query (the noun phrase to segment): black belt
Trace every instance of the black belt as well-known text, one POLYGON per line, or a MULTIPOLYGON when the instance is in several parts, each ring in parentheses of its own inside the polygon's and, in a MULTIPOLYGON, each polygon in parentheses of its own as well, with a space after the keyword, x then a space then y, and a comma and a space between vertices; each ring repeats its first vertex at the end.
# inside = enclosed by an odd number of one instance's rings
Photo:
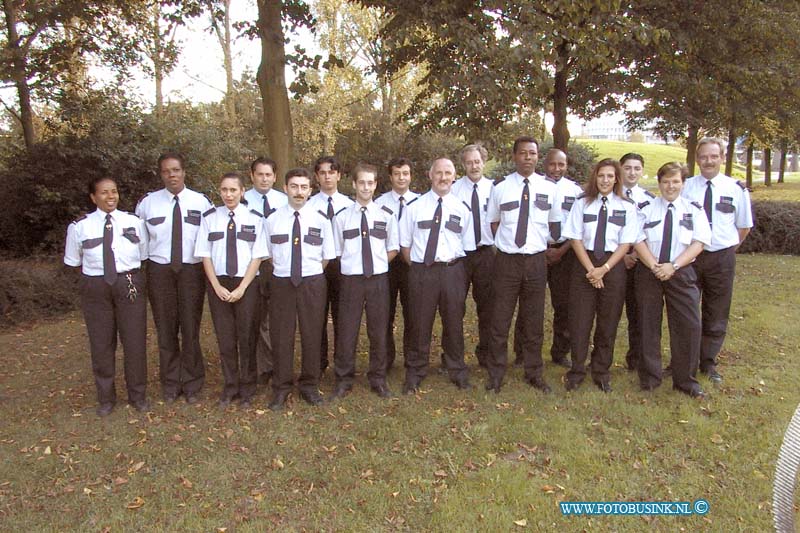
MULTIPOLYGON (((118 271, 117 276, 124 276, 130 274, 137 274, 140 272, 140 268, 136 268, 128 271, 119 272, 118 271)), ((83 275, 90 278, 102 278, 103 274, 98 275, 94 276, 82 273, 82 275, 83 275)))
MULTIPOLYGON (((463 257, 459 257, 447 262, 438 261, 434 262, 431 266, 447 267, 453 266, 461 262, 463 257)), ((428 266, 424 263, 420 262, 413 262, 413 264, 423 266, 428 266)))
POLYGON ((468 255, 468 256, 483 251, 487 249, 491 249, 493 245, 480 245, 474 250, 464 252, 468 255))
POLYGON ((560 248, 565 245, 567 245, 571 242, 568 240, 560 243, 550 243, 548 244, 548 248, 552 248, 556 249, 560 248))
POLYGON ((525 257, 533 257, 538 255, 544 253, 544 251, 542 251, 535 253, 508 253, 498 249, 498 253, 511 257, 518 257, 516 256, 525 257))

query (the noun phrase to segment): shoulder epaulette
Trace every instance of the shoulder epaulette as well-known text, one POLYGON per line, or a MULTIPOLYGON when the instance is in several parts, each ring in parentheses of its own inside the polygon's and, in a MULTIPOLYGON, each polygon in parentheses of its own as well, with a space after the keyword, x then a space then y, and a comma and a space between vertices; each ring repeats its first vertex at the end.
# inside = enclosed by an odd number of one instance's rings
POLYGON ((212 207, 202 214, 205 218, 216 211, 216 207, 212 207))
POLYGON ((641 210, 642 209, 648 205, 650 205, 650 203, 649 201, 645 201, 640 203, 639 203, 637 207, 641 210))
POLYGON ((250 212, 253 214, 258 216, 259 217, 263 217, 263 215, 261 212, 254 209, 250 209, 250 212))
POLYGON ((241 204, 247 206, 249 202, 243 197, 242 197, 240 201, 241 204))
POLYGON ((135 217, 138 218, 136 219, 140 218, 135 212, 131 212, 123 211, 122 212, 135 217))
POLYGON ((549 176, 546 176, 546 181, 548 181, 554 184, 557 184, 557 180, 554 179, 549 176))
POLYGON ((346 207, 343 207, 334 213, 334 216, 338 215, 340 213, 346 209, 347 209, 347 205, 346 207))
POLYGON ((87 218, 88 215, 87 214, 83 214, 72 222, 74 224, 75 224, 87 218))
POLYGON ((586 197, 587 196, 585 192, 583 192, 578 195, 577 199, 582 199, 586 197))
POLYGON ((692 205, 698 209, 703 209, 703 207, 700 203, 695 201, 690 201, 691 205, 692 205))
POLYGON ((383 210, 388 213, 388 214, 393 215, 394 213, 392 209, 384 205, 382 205, 381 208, 383 210))
POLYGON ((413 203, 418 200, 421 196, 418 196, 413 199, 407 202, 406 203, 405 205, 407 206, 413 203))
POLYGON ((207 195, 203 193, 200 193, 209 203, 213 205, 213 203, 207 195))
POLYGON ((466 202, 462 200, 462 204, 471 212, 471 205, 467 204, 466 202))
POLYGON ((745 183, 744 184, 741 180, 737 180, 736 183, 742 190, 748 190, 748 188, 745 183))
POLYGON ((648 190, 644 190, 645 195, 652 199, 656 198, 655 197, 655 195, 651 192, 648 190))
POLYGON ((504 181, 505 181, 505 176, 498 178, 494 181, 493 185, 498 185, 504 181))
POLYGON ((137 202, 137 205, 143 201, 150 193, 151 192, 146 192, 145 194, 141 196, 137 202))
POLYGON ((622 200, 630 203, 636 205, 634 201, 631 199, 623 196, 619 198, 623 199, 622 200))

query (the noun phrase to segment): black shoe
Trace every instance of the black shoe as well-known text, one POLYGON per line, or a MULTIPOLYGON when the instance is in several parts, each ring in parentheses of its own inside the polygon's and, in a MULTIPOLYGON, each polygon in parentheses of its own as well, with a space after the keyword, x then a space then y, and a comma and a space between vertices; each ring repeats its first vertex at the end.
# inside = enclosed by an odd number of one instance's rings
POLYGON ((285 408, 285 404, 290 393, 289 391, 282 391, 274 395, 271 401, 268 405, 268 408, 273 411, 280 411, 285 408))
POLYGON ((114 407, 114 403, 103 403, 98 405, 96 409, 96 415, 102 418, 110 415, 114 407))
POLYGON ((716 385, 720 385, 723 380, 722 375, 718 373, 715 366, 712 366, 702 372, 707 375, 712 384, 716 385))
POLYGON ((577 390, 580 386, 581 382, 574 381, 567 379, 565 382, 565 390, 568 391, 573 391, 577 390))
POLYGON ((324 400, 317 390, 313 390, 311 391, 301 391, 300 395, 303 400, 307 403, 313 406, 318 406, 323 404, 324 400))
POLYGON ((239 407, 245 409, 249 409, 252 405, 252 398, 250 397, 241 397, 239 401, 239 407))
POLYGON ((698 388, 699 389, 692 389, 688 394, 693 398, 702 401, 707 399, 707 395, 706 394, 703 390, 698 388))
POLYGON ((394 395, 388 387, 388 386, 384 384, 382 385, 372 385, 370 388, 371 391, 377 395, 382 398, 394 398, 394 395))
POLYGON ((539 390, 546 394, 551 392, 551 388, 546 382, 543 377, 535 377, 526 379, 527 383, 534 388, 539 390))
POLYGON ((404 395, 415 394, 419 391, 419 383, 412 381, 406 381, 403 385, 402 392, 404 395))
POLYGON ((178 395, 175 393, 164 393, 162 397, 165 404, 169 405, 174 403, 177 399, 178 395))
POLYGON ((197 404, 200 400, 197 394, 195 393, 185 393, 185 400, 187 404, 192 405, 197 404))
POLYGON ((465 377, 465 378, 454 380, 453 381, 457 388, 461 390, 469 390, 473 388, 473 387, 468 378, 465 377))
POLYGON ((635 359, 626 359, 626 369, 629 371, 634 371, 638 369, 638 361, 635 359))
POLYGON ((151 410, 150 402, 146 399, 142 399, 130 403, 132 407, 133 407, 139 412, 146 412, 151 410))
POLYGON ((272 377, 272 373, 273 372, 269 371, 268 372, 264 372, 260 374, 259 374, 257 382, 261 385, 267 385, 271 379, 272 377))
POLYGON ((612 388, 610 384, 610 382, 600 382, 596 383, 597 387, 603 392, 606 393, 610 393, 612 392, 612 388))
POLYGON ((344 383, 338 383, 329 398, 331 400, 339 399, 344 397, 352 390, 351 386, 344 383))
POLYGON ((219 399, 218 406, 223 409, 224 409, 230 406, 232 402, 232 398, 227 396, 223 396, 219 399))
POLYGON ((502 385, 502 379, 498 378, 489 377, 485 385, 485 391, 492 391, 496 393, 500 392, 502 385))
POLYGON ((569 358, 563 357, 561 358, 555 358, 553 359, 553 363, 559 366, 566 368, 571 368, 572 364, 571 360, 569 358))

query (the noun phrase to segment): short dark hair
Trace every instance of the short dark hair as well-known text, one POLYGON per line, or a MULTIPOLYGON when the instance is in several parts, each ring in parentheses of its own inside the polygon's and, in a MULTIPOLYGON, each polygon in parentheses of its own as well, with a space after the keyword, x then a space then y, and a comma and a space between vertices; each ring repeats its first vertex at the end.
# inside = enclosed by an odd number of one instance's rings
POLYGON ((393 168, 400 168, 403 166, 408 166, 410 170, 413 170, 413 162, 409 158, 400 156, 402 157, 396 157, 390 160, 387 165, 387 171, 390 176, 393 168))
POLYGON ((315 161, 314 168, 314 173, 318 172, 322 164, 330 164, 332 170, 339 172, 341 171, 341 166, 338 160, 333 156, 322 156, 315 161))
POLYGON ((301 167, 297 167, 299 168, 294 168, 287 171, 284 180, 287 186, 291 178, 296 177, 303 177, 309 179, 311 182, 311 174, 308 169, 301 167))
POLYGON ((251 173, 254 173, 257 166, 260 165, 269 165, 274 173, 277 173, 278 168, 276 162, 272 159, 268 157, 258 157, 251 163, 250 168, 251 173))
POLYGON ((105 181, 111 181, 116 187, 117 183, 113 178, 103 176, 101 177, 96 177, 88 182, 88 193, 91 195, 96 193, 96 188, 99 183, 105 181))
POLYGON ((620 164, 624 164, 626 160, 630 159, 637 160, 643 165, 644 165, 644 160, 643 156, 637 153, 632 152, 628 153, 627 153, 620 158, 620 164))
POLYGON ((184 156, 180 153, 175 151, 166 151, 161 154, 158 158, 157 163, 157 167, 160 172, 162 162, 166 160, 173 159, 179 161, 181 169, 185 169, 185 160, 184 156))
POLYGON ((220 183, 226 179, 235 179, 239 182, 241 189, 245 189, 244 179, 241 173, 237 171, 225 172, 220 179, 220 183))
POLYGON ((364 162, 359 162, 354 168, 351 173, 352 181, 355 182, 357 178, 359 172, 365 172, 373 174, 377 180, 378 174, 378 170, 377 166, 364 162))
POLYGON ((531 136, 520 136, 515 139, 513 146, 513 153, 516 153, 519 145, 525 143, 533 143, 537 147, 538 152, 539 145, 537 140, 531 136))

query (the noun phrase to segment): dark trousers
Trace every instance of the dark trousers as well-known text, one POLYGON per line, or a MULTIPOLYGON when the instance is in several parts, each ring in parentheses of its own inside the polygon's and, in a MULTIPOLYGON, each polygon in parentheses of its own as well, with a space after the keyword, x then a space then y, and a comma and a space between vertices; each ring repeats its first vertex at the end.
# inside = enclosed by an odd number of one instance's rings
POLYGON ((701 294, 701 314, 702 334, 699 366, 701 370, 707 370, 717 363, 716 358, 720 351, 725 339, 732 298, 735 270, 735 246, 715 252, 701 252, 693 265, 697 274, 697 284, 701 294))
POLYGON ((124 356, 124 373, 129 403, 146 399, 147 368, 146 347, 147 308, 145 296, 144 274, 137 270, 129 273, 119 274, 113 286, 106 284, 102 276, 90 276, 82 275, 79 284, 81 292, 81 304, 89 339, 92 367, 97 392, 98 404, 116 403, 115 376, 115 357, 118 333, 123 346, 124 356), (129 296, 132 290, 136 290, 136 297, 132 302, 129 296))
MULTIPOLYGON (((238 395, 242 399, 249 399, 254 395, 256 387, 256 357, 255 352, 258 332, 257 319, 259 315, 259 297, 256 279, 246 290, 241 299, 233 303, 225 302, 219 299, 210 283, 208 283, 208 300, 219 348, 224 381, 223 398, 231 399, 238 395)), ((234 290, 241 282, 242 278, 238 277, 218 276, 219 283, 228 290, 234 290)))
POLYGON ((636 290, 637 277, 635 273, 639 264, 638 262, 635 267, 630 269, 626 269, 625 304, 625 308, 628 325, 628 350, 626 354, 626 365, 631 369, 636 368, 642 357, 641 347, 642 345, 642 335, 639 323, 639 317, 637 299, 637 288, 636 290))
POLYGON ((274 268, 272 262, 264 260, 261 264, 259 272, 258 281, 260 300, 260 310, 258 339, 256 351, 257 365, 257 374, 262 375, 266 374, 271 375, 273 371, 273 366, 272 345, 270 336, 269 321, 269 313, 270 285, 274 268))
POLYGON ((411 323, 410 344, 405 355, 406 383, 419 384, 426 375, 429 366, 432 331, 437 308, 441 317, 443 334, 445 363, 451 380, 458 381, 466 379, 468 373, 464 360, 463 320, 465 312, 466 289, 464 263, 462 259, 450 264, 436 263, 430 267, 420 263, 412 263, 409 270, 409 289, 411 293, 411 323))
POLYGON ((205 277, 202 263, 194 264, 184 264, 177 274, 169 266, 149 261, 147 268, 148 293, 158 336, 160 378, 163 395, 175 396, 181 393, 196 394, 203 387, 205 374, 204 360, 199 339, 205 292, 205 277))
MULTIPOLYGON (((577 260, 573 250, 569 248, 559 262, 548 266, 547 275, 548 286, 550 291, 551 304, 553 308, 553 339, 550 354, 553 361, 563 360, 570 353, 569 310, 570 280, 574 266, 577 260)), ((570 247, 569 241, 561 245, 570 247)))
POLYGON ((662 380, 661 341, 663 307, 666 302, 670 342, 671 363, 673 387, 689 393, 700 388, 695 376, 699 360, 701 331, 699 304, 699 291, 696 285, 696 274, 691 266, 687 266, 676 272, 670 280, 663 282, 659 280, 642 264, 638 263, 634 269, 636 277, 636 291, 642 342, 640 349, 642 356, 638 369, 641 387, 658 387, 662 380))
POLYGON ((335 359, 334 363, 336 382, 351 386, 354 380, 356 367, 356 352, 362 315, 362 311, 366 311, 367 332, 369 341, 369 369, 367 375, 370 385, 375 386, 385 385, 387 333, 386 324, 389 319, 389 291, 388 274, 384 273, 367 278, 362 275, 342 275, 339 298, 339 331, 336 338, 335 359))
MULTIPOLYGON (((492 295, 492 281, 495 251, 492 246, 484 246, 475 251, 468 252, 465 261, 465 288, 472 287, 472 297, 475 303, 478 320, 478 342, 475 348, 475 355, 480 365, 488 365, 489 349, 489 343, 491 335, 492 295)), ((443 344, 447 341, 443 337, 443 344)))
POLYGON ((519 328, 514 334, 520 336, 520 345, 526 380, 542 376, 542 358, 544 305, 547 277, 547 268, 544 252, 531 255, 515 254, 507 254, 498 250, 494 263, 492 287, 494 304, 492 309, 489 373, 493 379, 502 380, 507 368, 508 337, 514 311, 519 301, 519 311, 517 321, 519 328))
MULTIPOLYGON (((567 374, 569 382, 580 383, 586 375, 585 363, 588 356, 589 340, 593 323, 595 327, 594 338, 594 348, 591 355, 591 372, 594 383, 607 383, 610 379, 610 368, 612 363, 615 339, 625 297, 626 269, 622 260, 603 276, 604 289, 594 288, 586 277, 586 270, 577 260, 571 276, 569 325, 571 335, 572 367, 567 374)), ((587 251, 594 266, 599 266, 605 264, 612 253, 608 252, 598 260, 591 251, 587 251)))
POLYGON ((338 318, 341 272, 339 258, 329 261, 324 271, 327 282, 327 295, 324 314, 325 318, 321 341, 321 354, 320 358, 322 370, 326 369, 329 363, 328 354, 328 342, 327 319, 329 311, 332 318, 334 337, 334 341, 331 343, 334 347, 334 357, 335 355, 335 339, 338 334, 338 318))
POLYGON ((320 351, 322 332, 324 327, 327 286, 325 274, 304 277, 298 287, 293 286, 290 279, 273 276, 271 283, 270 314, 270 329, 273 352, 273 390, 275 394, 291 390, 293 382, 293 368, 296 325, 299 321, 301 344, 301 373, 297 384, 302 392, 317 392, 320 375, 320 351))
POLYGON ((389 264, 389 294, 390 298, 389 319, 387 326, 387 370, 391 369, 394 363, 396 355, 396 349, 394 337, 394 325, 398 298, 398 294, 402 307, 402 312, 404 325, 403 334, 403 351, 404 357, 410 345, 410 340, 409 335, 411 330, 410 321, 410 311, 408 277, 409 266, 399 255, 389 264))

